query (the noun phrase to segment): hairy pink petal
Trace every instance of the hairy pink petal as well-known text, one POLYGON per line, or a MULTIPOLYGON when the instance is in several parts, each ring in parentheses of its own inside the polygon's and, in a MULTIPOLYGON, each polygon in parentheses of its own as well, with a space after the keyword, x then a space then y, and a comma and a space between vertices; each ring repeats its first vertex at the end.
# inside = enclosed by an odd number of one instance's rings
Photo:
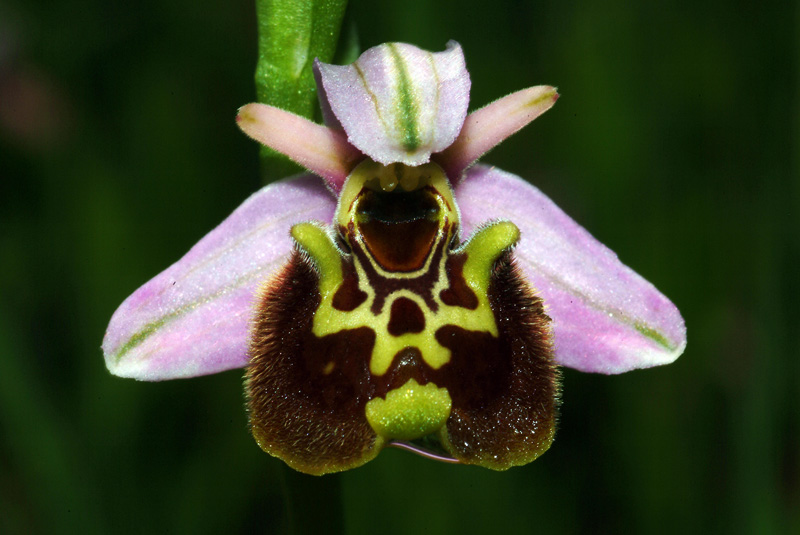
POLYGON ((252 103, 242 107, 237 116, 237 124, 243 132, 260 143, 284 154, 302 166, 325 179, 333 191, 339 191, 349 173, 362 156, 358 150, 349 143, 341 131, 326 127, 294 114, 265 104, 252 103))
POLYGON ((507 138, 515 133, 552 107, 559 96, 555 87, 547 86, 534 86, 508 95, 468 115, 461 131, 455 142, 442 153, 436 156, 436 160, 453 180, 457 180, 465 169, 483 155, 507 138))
POLYGON ((267 186, 250 197, 216 228, 203 238, 180 260, 133 293, 117 310, 111 320, 103 344, 107 367, 115 375, 151 381, 204 375, 247 365, 248 331, 256 291, 287 259, 293 247, 289 232, 293 224, 307 220, 331 221, 336 202, 317 177, 305 175, 267 186))
POLYGON ((559 364, 583 371, 611 374, 673 362, 684 350, 686 343, 685 324, 677 308, 651 284, 619 261, 614 253, 595 239, 536 188, 514 175, 478 164, 468 171, 465 179, 455 188, 456 198, 459 203, 465 233, 488 220, 508 219, 521 229, 521 239, 515 251, 517 261, 534 288, 544 300, 548 315, 552 318, 555 338, 555 358, 559 364))
POLYGON ((418 166, 429 161, 431 153, 442 151, 456 139, 465 119, 468 105, 470 82, 461 47, 452 41, 445 52, 431 53, 408 44, 394 43, 380 45, 365 51, 355 63, 345 66, 318 63, 317 67, 329 105, 347 134, 349 141, 372 159, 386 165, 397 162, 418 166))

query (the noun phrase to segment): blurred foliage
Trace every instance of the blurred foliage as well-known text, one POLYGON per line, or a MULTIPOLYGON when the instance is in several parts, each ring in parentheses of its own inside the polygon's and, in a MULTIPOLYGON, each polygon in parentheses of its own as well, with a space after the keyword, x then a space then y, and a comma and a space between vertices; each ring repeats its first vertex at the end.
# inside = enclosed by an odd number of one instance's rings
POLYGON ((469 532, 800 533, 800 357, 797 352, 800 178, 800 12, 796 2, 772 0, 745 6, 719 0, 632 2, 417 1, 392 3, 351 0, 348 13, 363 48, 394 39, 441 51, 450 38, 462 43, 472 76, 472 109, 522 87, 543 83, 557 84, 563 95, 554 109, 483 159, 532 181, 677 304, 688 324, 688 351, 672 366, 609 377, 565 371, 561 424, 553 449, 533 464, 503 473, 434 463, 399 451, 387 451, 361 469, 320 480, 292 473, 258 449, 246 429, 239 371, 193 380, 149 384, 114 378, 106 372, 98 346, 115 307, 139 285, 174 261, 259 186, 258 148, 235 129, 235 109, 255 99, 256 27, 252 1, 101 2, 96 0, 12 0, 0 7, 0 507, 0 533, 284 533, 320 511, 349 533, 469 532), (320 492, 333 483, 341 493, 320 492))

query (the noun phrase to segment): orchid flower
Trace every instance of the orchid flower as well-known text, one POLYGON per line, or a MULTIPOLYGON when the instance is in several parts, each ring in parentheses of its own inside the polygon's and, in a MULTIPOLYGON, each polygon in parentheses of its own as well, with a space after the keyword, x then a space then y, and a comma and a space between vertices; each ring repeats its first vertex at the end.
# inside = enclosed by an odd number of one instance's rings
POLYGON ((474 164, 479 157, 550 108, 559 96, 553 87, 537 86, 511 94, 467 115, 470 81, 461 47, 452 41, 444 52, 431 53, 403 43, 384 44, 368 50, 352 65, 339 66, 316 62, 315 71, 325 126, 262 103, 241 107, 236 121, 246 134, 293 159, 312 173, 272 183, 254 194, 177 262, 132 294, 114 314, 102 345, 108 369, 119 376, 152 381, 199 376, 244 367, 250 429, 261 448, 302 472, 320 474, 353 468, 373 459, 384 446, 395 445, 436 458, 501 470, 530 462, 543 453, 553 440, 560 388, 559 366, 609 375, 673 362, 686 345, 684 322, 675 306, 529 183, 500 169, 474 164))

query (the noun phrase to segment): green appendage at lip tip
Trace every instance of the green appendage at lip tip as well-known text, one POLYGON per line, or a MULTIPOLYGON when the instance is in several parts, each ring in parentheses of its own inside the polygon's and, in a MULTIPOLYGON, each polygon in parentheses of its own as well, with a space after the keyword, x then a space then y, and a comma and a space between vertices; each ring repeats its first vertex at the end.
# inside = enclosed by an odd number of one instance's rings
POLYGON ((406 67, 401 58, 394 45, 389 44, 389 49, 398 72, 398 83, 399 105, 401 110, 400 116, 403 138, 402 143, 405 150, 410 153, 416 151, 421 144, 416 122, 417 111, 417 107, 412 94, 410 81, 406 67))
POLYGON ((412 378, 404 385, 387 393, 385 398, 375 397, 367 403, 365 408, 367 420, 375 432, 384 439, 412 440, 427 436, 441 429, 445 424, 451 412, 452 402, 447 389, 438 387, 431 382, 421 386, 412 378))

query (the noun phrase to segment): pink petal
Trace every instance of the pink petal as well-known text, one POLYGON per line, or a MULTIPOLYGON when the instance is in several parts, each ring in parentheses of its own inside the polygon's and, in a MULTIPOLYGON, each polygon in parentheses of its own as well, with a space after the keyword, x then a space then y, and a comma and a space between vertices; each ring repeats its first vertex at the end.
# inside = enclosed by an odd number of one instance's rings
POLYGON ((685 324, 677 308, 651 284, 619 261, 614 253, 595 239, 538 190, 517 176, 478 164, 469 171, 455 191, 466 236, 478 225, 490 219, 507 219, 517 224, 521 231, 521 240, 515 251, 517 261, 537 292, 543 297, 548 313, 554 322, 555 357, 559 364, 583 371, 611 374, 673 362, 684 350, 686 343, 685 324))
POLYGON ((553 106, 559 96, 555 87, 547 86, 535 86, 506 96, 468 115, 456 141, 435 159, 444 168, 449 177, 457 178, 469 166, 484 154, 528 124, 553 106))
POLYGON ((317 177, 305 175, 268 185, 250 197, 216 228, 198 242, 183 258, 133 293, 117 310, 111 320, 102 345, 108 369, 116 375, 150 381, 197 376, 245 366, 248 362, 247 345, 250 316, 256 290, 286 261, 293 247, 289 232, 294 223, 310 220, 331 221, 336 202, 317 177))
POLYGON ((341 131, 322 126, 292 113, 264 104, 252 103, 241 107, 236 119, 238 125, 243 132, 260 143, 284 154, 302 166, 325 179, 333 191, 338 192, 352 169, 362 156, 359 151, 348 142, 341 131))
POLYGON ((385 165, 396 162, 417 166, 429 161, 431 153, 442 151, 455 140, 463 124, 468 106, 470 82, 460 44, 450 42, 446 51, 439 53, 431 53, 407 44, 393 43, 380 45, 365 51, 353 65, 341 66, 319 63, 318 67, 324 91, 333 112, 347 133, 349 141, 372 159, 385 165))

